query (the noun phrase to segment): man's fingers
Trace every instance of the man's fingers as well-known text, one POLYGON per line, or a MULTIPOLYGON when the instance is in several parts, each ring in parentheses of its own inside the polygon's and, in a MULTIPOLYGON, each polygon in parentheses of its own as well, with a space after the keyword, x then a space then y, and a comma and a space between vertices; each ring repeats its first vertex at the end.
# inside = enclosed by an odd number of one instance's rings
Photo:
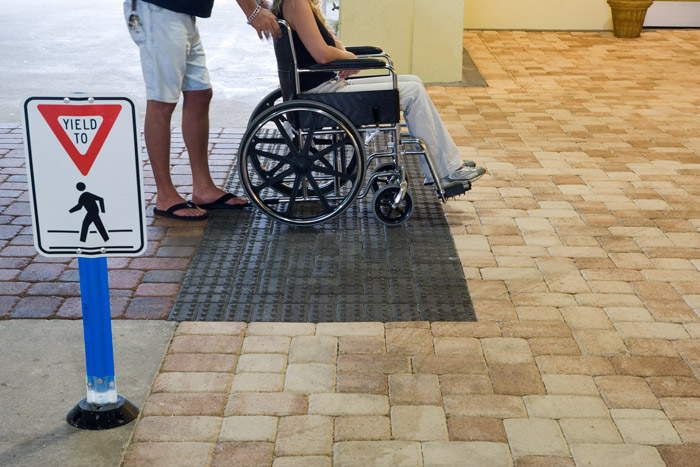
POLYGON ((280 31, 278 23, 275 21, 270 21, 266 26, 265 30, 268 34, 272 36, 277 37, 280 35, 280 31))
POLYGON ((280 30, 279 25, 276 18, 274 14, 267 10, 263 10, 265 11, 261 11, 262 17, 264 21, 265 26, 264 27, 265 31, 272 35, 276 37, 280 35, 280 30))
POLYGON ((280 26, 276 19, 273 19, 272 24, 271 32, 274 36, 278 36, 282 33, 281 32, 280 26))
POLYGON ((256 17, 251 24, 256 30, 260 39, 263 39, 263 34, 267 39, 271 36, 278 37, 280 34, 280 30, 275 16, 267 10, 262 10, 256 17))

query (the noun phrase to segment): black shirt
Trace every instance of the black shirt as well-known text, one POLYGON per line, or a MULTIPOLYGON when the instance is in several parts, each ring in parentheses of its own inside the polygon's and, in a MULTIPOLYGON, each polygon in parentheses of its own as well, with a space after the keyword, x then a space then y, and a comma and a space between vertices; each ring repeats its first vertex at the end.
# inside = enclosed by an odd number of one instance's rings
MULTIPOLYGON (((303 93, 321 84, 334 78, 336 74, 332 72, 315 72, 311 73, 300 73, 299 80, 300 89, 303 93)), ((309 66, 317 63, 305 46, 298 35, 296 31, 292 31, 293 41, 298 67, 302 69, 308 69, 309 66)), ((335 47, 335 41, 333 37, 323 24, 319 18, 314 15, 317 26, 326 44, 335 47)), ((280 19, 284 19, 281 10, 279 14, 280 19)))
POLYGON ((204 18, 210 17, 214 2, 214 0, 142 0, 174 12, 187 14, 192 16, 196 16, 204 18))

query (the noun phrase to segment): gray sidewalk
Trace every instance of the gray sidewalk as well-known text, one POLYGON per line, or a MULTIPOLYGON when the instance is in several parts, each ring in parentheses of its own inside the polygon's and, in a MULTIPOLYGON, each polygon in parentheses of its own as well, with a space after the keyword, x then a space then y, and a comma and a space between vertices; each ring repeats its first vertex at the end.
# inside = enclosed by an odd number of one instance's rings
MULTIPOLYGON (((119 464, 125 447, 134 428, 134 423, 108 431, 85 431, 74 428, 66 423, 65 416, 85 395, 85 368, 82 321, 9 320, 0 322, 0 445, 0 465, 5 467, 66 466, 115 466, 119 464)), ((141 409, 152 384, 177 323, 161 321, 116 321, 112 324, 118 391, 141 409)))
MULTIPOLYGON (((22 119, 22 104, 27 97, 83 92, 133 96, 142 115, 145 108, 145 91, 139 63, 138 48, 130 39, 123 16, 122 2, 117 0, 92 0, 88 2, 73 0, 23 0, 19 2, 4 2, 0 15, 0 47, 3 51, 3 64, 0 68, 0 123, 19 123, 22 119)), ((245 127, 250 114, 261 98, 278 85, 272 42, 259 40, 254 30, 245 23, 245 17, 234 0, 217 0, 211 18, 199 20, 198 24, 207 56, 215 96, 211 108, 211 123, 216 126, 245 127)), ((179 107, 172 120, 179 125, 179 107)))

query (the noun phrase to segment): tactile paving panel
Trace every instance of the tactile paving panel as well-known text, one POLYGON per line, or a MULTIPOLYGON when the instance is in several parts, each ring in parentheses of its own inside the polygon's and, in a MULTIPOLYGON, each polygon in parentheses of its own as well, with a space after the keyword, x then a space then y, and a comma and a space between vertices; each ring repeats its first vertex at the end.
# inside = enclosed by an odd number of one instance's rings
MULTIPOLYGON (((371 210, 371 195, 354 203, 338 217, 322 225, 313 227, 294 227, 273 221, 254 209, 247 211, 213 212, 169 316, 169 320, 308 322, 417 321, 475 321, 475 314, 459 258, 442 209, 433 189, 422 185, 423 176, 416 159, 408 156, 405 160, 409 170, 411 195, 414 203, 413 214, 405 224, 397 227, 386 227, 377 220, 371 210)), ((231 191, 241 193, 237 171, 233 170, 226 185, 231 191)))

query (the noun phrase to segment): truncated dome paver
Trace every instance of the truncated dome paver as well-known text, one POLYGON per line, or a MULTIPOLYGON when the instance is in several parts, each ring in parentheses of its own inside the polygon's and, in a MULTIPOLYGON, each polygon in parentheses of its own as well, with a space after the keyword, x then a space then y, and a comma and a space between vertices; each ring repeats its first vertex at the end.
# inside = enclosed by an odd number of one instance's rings
MULTIPOLYGON (((461 264, 448 224, 433 189, 422 185, 423 178, 416 159, 407 157, 411 179, 410 190, 414 203, 414 213, 407 224, 389 229, 375 219, 368 199, 358 200, 336 219, 319 226, 307 228, 291 227, 272 220, 257 211, 213 212, 170 313, 169 320, 309 322, 398 321, 475 321, 475 316, 461 264)), ((238 185, 237 171, 233 170, 227 184, 235 192, 238 185)))

